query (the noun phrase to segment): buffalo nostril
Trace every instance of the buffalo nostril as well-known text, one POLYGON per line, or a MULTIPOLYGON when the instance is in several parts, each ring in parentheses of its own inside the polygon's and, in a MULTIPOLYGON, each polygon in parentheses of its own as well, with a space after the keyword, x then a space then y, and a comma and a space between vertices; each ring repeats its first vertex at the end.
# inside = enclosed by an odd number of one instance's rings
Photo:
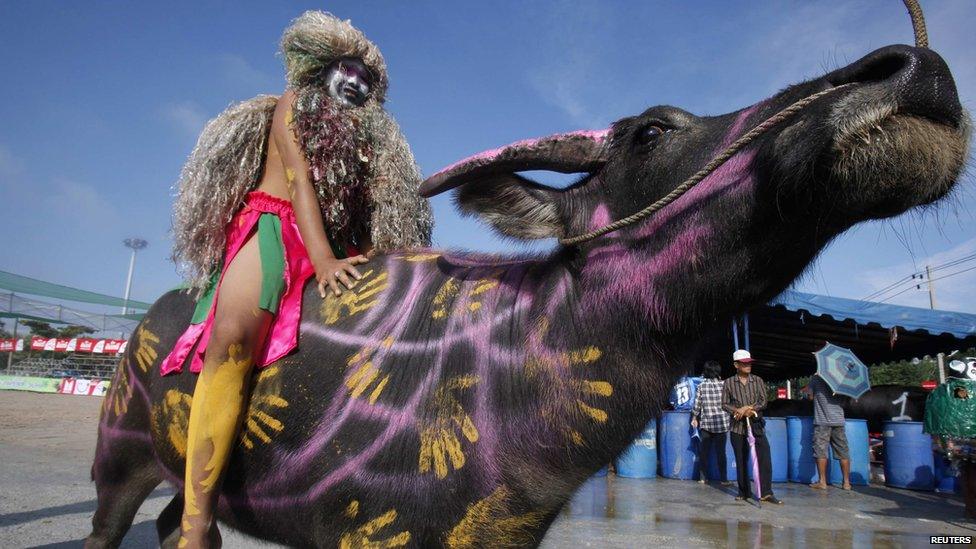
POLYGON ((909 65, 910 60, 907 54, 893 52, 887 55, 864 60, 857 64, 839 72, 835 77, 830 79, 830 83, 835 86, 853 83, 867 83, 887 80, 899 73, 909 65))

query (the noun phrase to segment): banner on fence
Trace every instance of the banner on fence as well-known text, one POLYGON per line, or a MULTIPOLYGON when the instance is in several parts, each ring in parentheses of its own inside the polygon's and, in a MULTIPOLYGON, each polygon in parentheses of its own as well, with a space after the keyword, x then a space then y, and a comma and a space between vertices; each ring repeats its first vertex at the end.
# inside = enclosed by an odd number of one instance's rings
POLYGON ((62 378, 57 387, 57 392, 64 394, 99 396, 104 396, 110 384, 109 380, 96 380, 80 378, 62 378))
POLYGON ((48 393, 58 393, 61 380, 53 378, 0 375, 0 389, 30 391, 48 393))
MULTIPOLYGON (((30 342, 30 350, 35 351, 46 351, 103 354, 120 354, 124 352, 126 347, 126 340, 116 339, 102 339, 80 338, 65 339, 61 338, 44 338, 34 336, 30 342)), ((3 347, 6 342, 15 340, 0 340, 0 352, 10 350, 3 347)), ((17 351, 23 350, 24 345, 23 340, 18 340, 16 347, 17 351)))
POLYGON ((22 351, 24 347, 24 340, 21 338, 17 339, 0 339, 0 352, 5 352, 22 351))

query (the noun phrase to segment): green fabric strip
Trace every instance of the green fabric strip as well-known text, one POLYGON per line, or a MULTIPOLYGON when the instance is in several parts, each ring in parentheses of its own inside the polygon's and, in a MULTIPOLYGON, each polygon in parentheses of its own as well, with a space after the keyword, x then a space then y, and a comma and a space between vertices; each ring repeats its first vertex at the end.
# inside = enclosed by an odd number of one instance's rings
POLYGON ((197 324, 204 322, 206 320, 214 298, 217 283, 223 270, 223 262, 221 261, 211 276, 205 292, 197 303, 192 317, 190 323, 197 324))
POLYGON ((259 218, 257 231, 262 269, 262 283, 259 307, 273 314, 277 313, 280 300, 285 287, 284 274, 284 249, 282 240, 281 221, 276 215, 269 213, 263 213, 259 218))
MULTIPOLYGON (((271 213, 262 213, 258 220, 256 232, 257 236, 262 269, 262 280, 259 307, 273 314, 277 313, 280 302, 285 286, 284 276, 285 260, 280 218, 276 215, 271 213)), ((211 276, 206 290, 196 305, 191 320, 191 324, 199 324, 206 320, 215 299, 216 288, 223 269, 222 261, 211 276)))

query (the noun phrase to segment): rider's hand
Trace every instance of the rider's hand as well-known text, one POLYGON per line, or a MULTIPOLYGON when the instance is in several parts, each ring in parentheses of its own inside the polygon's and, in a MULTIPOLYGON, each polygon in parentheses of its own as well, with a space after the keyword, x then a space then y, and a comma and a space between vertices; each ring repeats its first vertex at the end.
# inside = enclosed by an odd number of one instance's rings
POLYGON ((697 418, 693 417, 691 420, 691 426, 694 428, 698 428, 699 422, 697 418))
POLYGON ((355 283, 351 279, 360 280, 362 276, 354 265, 367 263, 368 259, 361 255, 344 259, 329 258, 321 260, 314 265, 319 292, 323 299, 326 295, 324 286, 328 285, 336 296, 341 295, 340 281, 348 289, 354 288, 355 283))

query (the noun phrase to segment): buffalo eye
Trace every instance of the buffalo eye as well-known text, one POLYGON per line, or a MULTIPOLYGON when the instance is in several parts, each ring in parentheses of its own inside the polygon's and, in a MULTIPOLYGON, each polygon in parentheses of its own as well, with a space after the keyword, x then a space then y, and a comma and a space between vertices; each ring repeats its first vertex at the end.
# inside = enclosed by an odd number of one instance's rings
POLYGON ((637 142, 642 145, 647 145, 652 143, 660 137, 671 130, 659 124, 650 124, 640 129, 636 135, 637 142))

